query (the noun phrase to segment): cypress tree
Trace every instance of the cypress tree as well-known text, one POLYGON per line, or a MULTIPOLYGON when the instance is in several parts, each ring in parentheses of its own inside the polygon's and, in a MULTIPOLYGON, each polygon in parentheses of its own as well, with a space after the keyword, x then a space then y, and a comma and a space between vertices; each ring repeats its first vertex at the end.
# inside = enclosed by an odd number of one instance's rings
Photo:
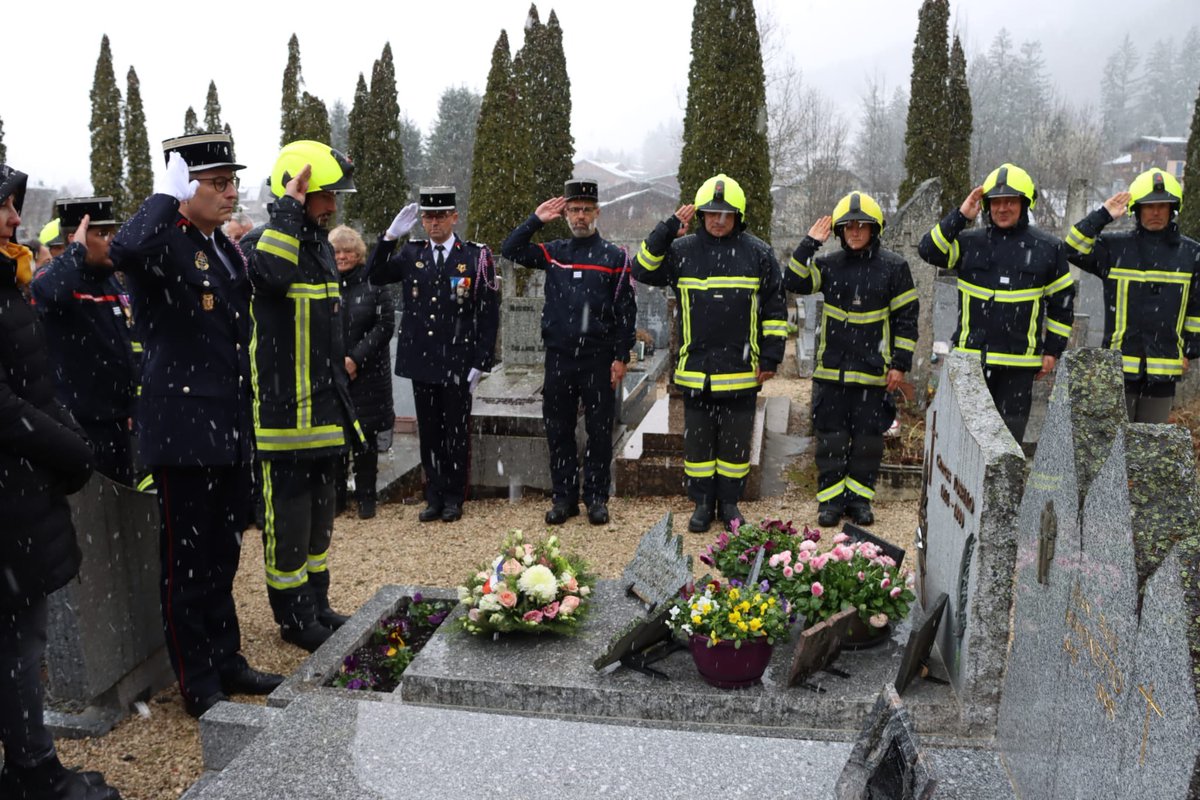
POLYGON ((946 126, 947 164, 942 189, 942 203, 943 211, 959 206, 974 186, 971 181, 970 162, 973 122, 971 98, 967 77, 966 59, 959 37, 955 34, 950 54, 947 90, 947 107, 948 113, 946 126))
POLYGON ((3 121, 0 117, 0 163, 6 163, 7 159, 7 151, 6 146, 3 141, 3 121))
POLYGON ((407 201, 409 187, 405 176, 403 142, 392 52, 389 42, 373 65, 367 108, 367 134, 364 153, 356 164, 356 183, 362 204, 358 209, 366 231, 383 231, 389 225, 394 216, 407 201))
POLYGON ((948 41, 949 0, 924 0, 920 12, 912 59, 910 98, 905 137, 905 177, 900 186, 898 202, 902 204, 910 198, 918 185, 929 178, 946 176, 948 152, 945 141, 953 130, 947 123, 947 78, 949 70, 948 41))
POLYGON ((463 230, 469 230, 469 216, 471 203, 472 157, 482 97, 466 87, 444 89, 439 101, 438 114, 428 139, 425 157, 425 167, 431 181, 445 182, 458 188, 456 201, 463 230))
POLYGON ((189 135, 196 134, 201 132, 199 126, 198 119, 193 107, 189 106, 185 113, 184 128, 184 135, 189 135))
MULTIPOLYGON (((369 91, 363 73, 360 72, 351 109, 348 116, 347 154, 356 164, 356 186, 363 172, 362 165, 366 156, 369 122, 368 117, 370 101, 369 91)), ((345 211, 348 223, 368 233, 378 233, 364 227, 364 221, 366 205, 361 187, 358 192, 345 196, 345 211)))
POLYGON ((410 188, 424 184, 441 183, 442 179, 437 176, 432 176, 426 181, 427 173, 425 169, 423 135, 418 125, 406 113, 402 113, 400 120, 401 140, 404 164, 404 172, 406 185, 410 188))
POLYGON ((342 100, 338 98, 330 109, 329 117, 331 133, 330 145, 344 153, 349 152, 348 137, 349 122, 347 110, 342 100))
POLYGON ((472 212, 468 238, 499 248, 500 242, 532 211, 532 168, 525 145, 518 139, 526 124, 519 119, 522 111, 518 104, 519 96, 506 32, 502 30, 494 48, 485 91, 478 120, 472 164, 471 195, 472 212))
POLYGON ((1177 220, 1181 233, 1194 239, 1200 239, 1200 94, 1198 94, 1195 102, 1186 154, 1186 162, 1183 177, 1183 204, 1177 220))
POLYGON ((127 75, 127 87, 124 111, 124 153, 126 169, 126 195, 128 199, 128 206, 124 211, 127 216, 135 211, 142 201, 153 193, 153 173, 150 150, 143 105, 140 93, 140 83, 134 67, 130 66, 127 75))
POLYGON ((302 83, 298 37, 294 33, 288 41, 288 57, 282 82, 281 123, 281 146, 302 138, 299 134, 301 110, 301 92, 300 87, 302 83))
POLYGON ((696 191, 706 179, 723 172, 738 182, 746 194, 747 209, 745 219, 749 232, 769 241, 773 209, 769 155, 765 79, 753 0, 696 0, 693 15, 687 108, 684 119, 683 145, 678 175, 682 204, 693 202, 696 191))
POLYGON ((219 133, 223 132, 223 124, 221 120, 221 108, 216 87, 214 81, 210 80, 205 104, 204 119, 204 131, 208 133, 219 133))
POLYGON ((90 95, 92 110, 89 128, 91 135, 91 181, 95 195, 112 195, 115 209, 125 209, 123 179, 123 153, 121 143, 121 94, 116 83, 108 37, 104 34, 94 74, 94 80, 90 95))
POLYGON ((327 108, 321 99, 306 91, 302 93, 296 139, 309 139, 328 144, 331 134, 327 108))

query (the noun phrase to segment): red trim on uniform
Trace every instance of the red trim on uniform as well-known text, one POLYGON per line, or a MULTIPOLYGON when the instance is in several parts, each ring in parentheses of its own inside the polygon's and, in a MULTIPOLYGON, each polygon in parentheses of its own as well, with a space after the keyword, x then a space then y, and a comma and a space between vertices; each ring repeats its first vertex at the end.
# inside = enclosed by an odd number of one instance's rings
POLYGON ((97 296, 75 290, 73 290, 72 293, 73 298, 79 300, 86 300, 100 303, 101 302, 118 302, 119 298, 114 295, 105 295, 97 296))
POLYGON ((550 256, 544 244, 536 245, 541 249, 546 260, 551 264, 560 268, 573 270, 577 269, 599 271, 611 274, 630 272, 629 266, 619 267, 609 267, 600 265, 586 264, 566 264, 558 261, 550 256))
POLYGON ((182 649, 179 644, 178 637, 173 622, 172 609, 173 585, 174 587, 173 570, 174 565, 173 550, 174 537, 171 522, 169 491, 166 471, 159 474, 163 503, 163 522, 167 535, 167 576, 165 617, 169 634, 176 653, 176 662, 178 666, 178 678, 181 691, 186 694, 185 668, 182 649))

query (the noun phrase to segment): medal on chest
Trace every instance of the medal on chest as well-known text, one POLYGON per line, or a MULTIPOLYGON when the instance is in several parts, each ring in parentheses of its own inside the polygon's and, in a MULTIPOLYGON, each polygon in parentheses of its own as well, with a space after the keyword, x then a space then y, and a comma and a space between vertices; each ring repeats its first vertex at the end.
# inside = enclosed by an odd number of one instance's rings
POLYGON ((471 279, 467 277, 449 278, 453 296, 459 305, 463 305, 469 292, 471 284, 471 279))
POLYGON ((215 297, 213 293, 206 292, 201 295, 201 301, 203 310, 208 311, 214 310, 215 304, 215 297))
POLYGON ((209 268, 209 261, 207 255, 204 251, 198 251, 195 256, 194 264, 197 269, 201 271, 207 271, 209 268))

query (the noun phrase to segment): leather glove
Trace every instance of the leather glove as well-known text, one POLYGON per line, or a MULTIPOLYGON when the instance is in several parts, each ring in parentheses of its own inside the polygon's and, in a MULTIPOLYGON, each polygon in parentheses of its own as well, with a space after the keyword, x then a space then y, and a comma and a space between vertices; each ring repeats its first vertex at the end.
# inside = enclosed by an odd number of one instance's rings
POLYGON ((156 193, 167 194, 182 202, 189 200, 195 195, 199 185, 199 181, 191 179, 187 164, 178 152, 171 152, 169 158, 165 174, 157 181, 155 189, 156 193))
POLYGON ((474 392, 479 382, 483 375, 483 372, 475 368, 470 368, 467 378, 470 393, 474 392))
POLYGON ((400 238, 408 234, 417 222, 419 212, 417 203, 414 202, 407 205, 398 213, 385 233, 385 239, 390 241, 400 238))

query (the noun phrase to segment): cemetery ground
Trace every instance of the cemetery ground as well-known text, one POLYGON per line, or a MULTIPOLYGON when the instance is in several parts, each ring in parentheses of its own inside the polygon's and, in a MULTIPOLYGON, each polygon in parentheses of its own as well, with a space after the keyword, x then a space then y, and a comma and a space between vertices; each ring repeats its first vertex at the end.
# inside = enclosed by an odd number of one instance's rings
MULTIPOLYGON (((417 522, 420 504, 381 504, 377 518, 362 522, 351 509, 337 519, 330 559, 332 605, 342 613, 352 613, 386 583, 453 587, 482 562, 492 557, 505 532, 515 527, 539 537, 548 529, 542 518, 550 502, 535 491, 516 501, 494 499, 468 502, 463 519, 455 524, 417 522)), ((101 770, 128 800, 156 800, 179 797, 202 773, 199 723, 185 713, 176 687, 161 692, 146 703, 146 713, 132 715, 103 738, 57 741, 61 756, 66 765, 101 770)), ((669 509, 676 517, 675 532, 684 536, 685 553, 696 556, 717 536, 717 526, 708 534, 687 533, 685 523, 693 506, 681 494, 673 497, 613 498, 610 502, 612 521, 606 526, 590 526, 583 515, 554 530, 569 551, 582 555, 601 578, 617 578, 632 556, 642 535, 669 509)), ((235 587, 244 651, 252 666, 289 675, 307 658, 307 653, 281 641, 270 613, 263 582, 261 538, 254 529, 247 531, 235 587)), ((785 494, 740 504, 748 519, 776 518, 815 525, 816 507, 812 489, 811 454, 805 454, 785 471, 790 480, 785 494)), ((877 521, 871 532, 910 549, 917 515, 916 501, 876 504, 877 521)), ((764 394, 787 396, 793 401, 789 433, 803 432, 810 387, 808 379, 778 378, 765 385, 764 394)), ((264 698, 235 696, 237 703, 264 703, 264 698)), ((695 559, 697 575, 703 574, 704 565, 695 559)))

